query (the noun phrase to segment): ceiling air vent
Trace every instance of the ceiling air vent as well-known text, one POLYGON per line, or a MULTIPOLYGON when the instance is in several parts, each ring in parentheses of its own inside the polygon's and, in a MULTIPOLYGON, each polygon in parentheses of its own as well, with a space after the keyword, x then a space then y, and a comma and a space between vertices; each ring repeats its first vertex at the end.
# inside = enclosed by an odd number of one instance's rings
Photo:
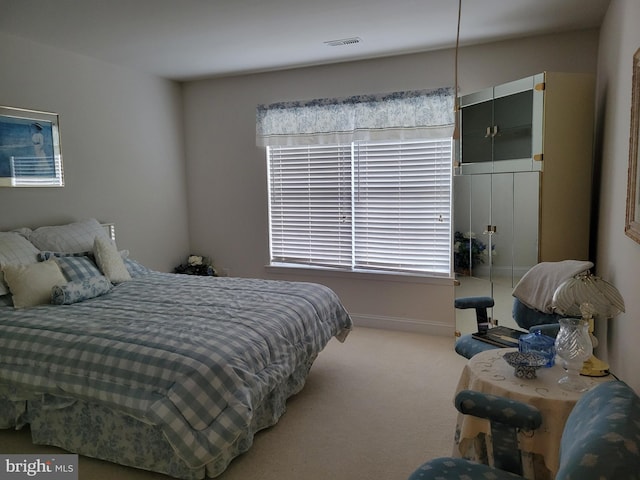
POLYGON ((329 46, 340 46, 356 44, 361 42, 361 38, 357 37, 351 37, 353 38, 339 39, 340 40, 325 41, 324 43, 329 46))

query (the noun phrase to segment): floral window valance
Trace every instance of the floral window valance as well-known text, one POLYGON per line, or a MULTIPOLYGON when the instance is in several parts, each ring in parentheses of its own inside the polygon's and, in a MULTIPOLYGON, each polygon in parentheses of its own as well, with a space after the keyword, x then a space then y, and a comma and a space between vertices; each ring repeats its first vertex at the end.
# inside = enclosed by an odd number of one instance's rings
POLYGON ((270 105, 261 105, 257 106, 256 141, 257 146, 283 146, 349 143, 353 141, 364 140, 371 141, 392 139, 399 140, 442 138, 452 135, 454 120, 454 88, 439 88, 431 90, 412 91, 373 95, 366 95, 337 99, 320 99, 308 101, 274 103, 270 105))

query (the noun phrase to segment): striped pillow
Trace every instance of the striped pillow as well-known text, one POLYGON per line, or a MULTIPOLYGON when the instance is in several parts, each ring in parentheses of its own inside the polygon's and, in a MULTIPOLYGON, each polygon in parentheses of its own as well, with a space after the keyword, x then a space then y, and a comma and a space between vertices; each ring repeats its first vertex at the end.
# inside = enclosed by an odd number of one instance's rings
POLYGON ((70 282, 82 280, 96 276, 102 275, 95 262, 92 252, 68 253, 44 251, 38 254, 38 258, 41 262, 53 258, 55 260, 66 279, 70 282))
POLYGON ((69 282, 87 279, 93 277, 102 275, 102 274, 92 259, 87 256, 66 256, 64 257, 56 257, 55 259, 64 275, 69 282))
POLYGON ((30 233, 28 239, 40 250, 45 250, 61 252, 76 252, 91 251, 93 248, 93 242, 96 237, 108 238, 108 234, 102 225, 94 218, 84 220, 64 225, 54 226, 45 226, 37 228, 30 233))

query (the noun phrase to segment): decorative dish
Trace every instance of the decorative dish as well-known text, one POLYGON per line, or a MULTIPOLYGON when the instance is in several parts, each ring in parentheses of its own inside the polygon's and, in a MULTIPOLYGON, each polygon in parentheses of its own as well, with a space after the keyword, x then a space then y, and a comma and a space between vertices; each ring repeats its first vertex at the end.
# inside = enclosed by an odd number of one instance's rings
POLYGON ((516 351, 504 353, 504 360, 515 369, 514 373, 516 377, 530 379, 537 378, 536 370, 544 366, 547 361, 543 355, 533 352, 523 352, 516 351))

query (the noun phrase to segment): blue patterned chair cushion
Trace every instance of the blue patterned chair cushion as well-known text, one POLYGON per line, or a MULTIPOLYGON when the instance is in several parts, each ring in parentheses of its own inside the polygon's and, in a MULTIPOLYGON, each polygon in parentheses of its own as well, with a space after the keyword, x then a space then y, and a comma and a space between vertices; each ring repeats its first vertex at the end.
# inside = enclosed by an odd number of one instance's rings
POLYGON ((100 275, 70 282, 64 285, 54 286, 51 293, 51 303, 58 305, 68 305, 90 299, 107 293, 112 287, 111 282, 105 277, 100 275))
POLYGON ((460 309, 467 309, 472 308, 476 309, 489 308, 494 306, 494 299, 491 297, 462 297, 455 299, 454 304, 455 308, 460 309))
POLYGON ((516 428, 527 430, 534 430, 540 427, 542 420, 541 412, 533 406, 511 399, 494 395, 486 394, 470 390, 462 390, 456 395, 455 402, 456 407, 461 413, 481 418, 485 418, 516 428))
POLYGON ((462 356, 468 359, 472 358, 476 354, 488 350, 499 348, 501 348, 494 345, 484 342, 473 337, 472 334, 466 334, 457 339, 455 343, 455 351, 462 356))
POLYGON ((408 480, 468 480, 472 479, 495 480, 522 480, 522 477, 502 470, 497 470, 485 465, 458 458, 444 458, 438 458, 424 464, 414 471, 408 480))
POLYGON ((619 480, 640 479, 640 399, 629 386, 620 381, 602 383, 584 394, 567 420, 561 442, 560 465, 556 479, 573 478, 582 480, 599 479, 614 479, 619 480))

